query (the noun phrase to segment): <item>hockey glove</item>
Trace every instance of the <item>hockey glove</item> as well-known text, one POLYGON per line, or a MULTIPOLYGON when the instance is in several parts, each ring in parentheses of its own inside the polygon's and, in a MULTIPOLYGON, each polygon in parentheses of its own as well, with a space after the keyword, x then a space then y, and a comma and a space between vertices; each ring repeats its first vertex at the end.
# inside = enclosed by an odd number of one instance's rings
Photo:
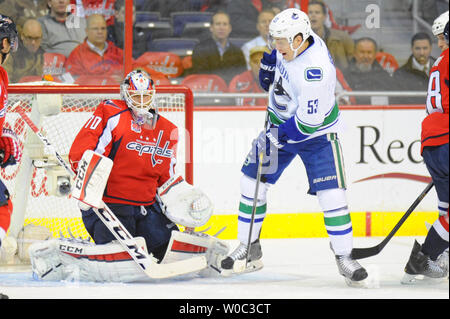
MULTIPOLYGON (((300 132, 295 126, 296 124, 295 115, 288 120, 277 127, 273 125, 265 132, 261 133, 258 139, 258 144, 262 145, 263 141, 274 146, 275 148, 294 153, 297 151, 296 148, 297 143, 309 137, 309 135, 305 135, 300 132)), ((268 146, 265 147, 268 149, 268 146)))
POLYGON ((274 49, 270 55, 268 53, 264 52, 263 57, 261 60, 259 74, 259 81, 261 86, 265 91, 269 91, 270 84, 272 84, 274 80, 275 71, 276 63, 276 50, 274 49))
POLYGON ((0 138, 0 167, 4 168, 9 165, 13 165, 20 162, 22 155, 22 151, 15 133, 11 130, 3 128, 3 134, 0 138))

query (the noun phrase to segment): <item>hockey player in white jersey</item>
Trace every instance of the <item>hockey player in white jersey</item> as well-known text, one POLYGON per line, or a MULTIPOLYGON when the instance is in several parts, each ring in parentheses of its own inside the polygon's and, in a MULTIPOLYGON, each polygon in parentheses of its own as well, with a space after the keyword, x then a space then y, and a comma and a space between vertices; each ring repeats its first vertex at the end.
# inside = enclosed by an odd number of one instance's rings
POLYGON ((297 9, 287 9, 275 16, 270 25, 270 37, 273 50, 271 55, 266 53, 261 61, 260 83, 269 93, 269 101, 268 110, 269 120, 267 128, 255 140, 241 170, 243 174, 240 185, 241 193, 238 217, 238 237, 240 244, 221 264, 223 273, 230 273, 254 271, 262 268, 262 253, 259 236, 266 213, 266 195, 268 188, 276 183, 284 170, 298 154, 305 165, 309 183, 309 194, 316 195, 324 213, 325 225, 340 274, 344 276, 348 284, 360 282, 369 276, 365 269, 350 256, 353 244, 352 224, 345 194, 346 184, 343 157, 338 134, 341 127, 340 112, 334 96, 336 81, 336 71, 331 57, 325 43, 311 29, 309 19, 305 13, 297 9), (263 164, 250 240, 251 246, 247 247, 252 219, 253 202, 257 182, 258 152, 263 149, 263 164), (245 261, 248 252, 249 260, 245 261))

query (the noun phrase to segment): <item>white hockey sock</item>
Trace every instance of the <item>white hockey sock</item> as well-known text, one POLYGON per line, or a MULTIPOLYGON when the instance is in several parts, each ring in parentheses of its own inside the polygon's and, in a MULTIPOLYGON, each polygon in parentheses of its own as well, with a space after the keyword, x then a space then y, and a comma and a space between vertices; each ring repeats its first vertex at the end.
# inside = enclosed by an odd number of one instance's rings
MULTIPOLYGON (((241 243, 246 244, 248 243, 248 238, 250 230, 250 226, 252 217, 253 199, 255 194, 256 180, 243 174, 240 183, 241 197, 238 215, 238 239, 241 243)), ((266 215, 267 206, 266 203, 266 196, 268 185, 261 182, 259 186, 254 220, 251 237, 251 242, 254 242, 259 236, 262 226, 263 221, 266 215)))
POLYGON ((331 244, 335 254, 338 255, 346 255, 350 254, 353 247, 353 239, 352 224, 349 211, 347 206, 341 208, 324 212, 324 216, 325 226, 330 239, 331 244))
MULTIPOLYGON (((252 211, 253 203, 249 200, 242 196, 241 201, 239 206, 238 219, 238 239, 241 243, 248 244, 248 236, 250 231, 250 227, 252 215, 252 211)), ((267 206, 265 202, 258 201, 256 208, 251 238, 251 242, 254 242, 259 236, 266 213, 267 206)))

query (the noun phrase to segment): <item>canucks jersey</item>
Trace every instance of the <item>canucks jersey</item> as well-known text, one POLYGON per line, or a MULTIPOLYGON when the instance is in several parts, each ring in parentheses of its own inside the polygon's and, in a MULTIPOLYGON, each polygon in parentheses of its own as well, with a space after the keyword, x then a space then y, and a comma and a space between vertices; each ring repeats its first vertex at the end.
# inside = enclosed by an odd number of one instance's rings
POLYGON ((340 125, 339 117, 340 113, 335 98, 336 70, 326 45, 322 39, 312 32, 311 36, 313 40, 309 47, 291 61, 285 61, 278 51, 273 85, 269 91, 269 103, 268 110, 271 123, 284 128, 292 141, 300 141, 309 139, 332 132, 337 132, 340 125))
POLYGON ((80 130, 71 147, 69 154, 69 159, 74 171, 85 150, 89 149, 112 159, 113 165, 103 197, 105 203, 119 203, 140 206, 150 205, 154 203, 157 188, 166 182, 174 173, 176 161, 176 147, 178 140, 178 134, 177 127, 164 117, 159 116, 155 129, 148 129, 135 123, 131 112, 124 100, 107 100, 99 104, 92 116, 80 130))

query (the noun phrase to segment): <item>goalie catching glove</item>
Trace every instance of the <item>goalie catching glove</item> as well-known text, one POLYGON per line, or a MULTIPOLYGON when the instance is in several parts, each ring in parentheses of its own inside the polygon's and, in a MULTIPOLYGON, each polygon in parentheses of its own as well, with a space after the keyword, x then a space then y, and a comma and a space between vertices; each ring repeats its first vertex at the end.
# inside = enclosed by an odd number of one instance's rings
POLYGON ((199 189, 189 184, 179 175, 173 176, 158 189, 158 193, 160 201, 164 213, 172 222, 188 227, 196 227, 203 226, 211 217, 213 209, 213 204, 206 194, 199 189))

